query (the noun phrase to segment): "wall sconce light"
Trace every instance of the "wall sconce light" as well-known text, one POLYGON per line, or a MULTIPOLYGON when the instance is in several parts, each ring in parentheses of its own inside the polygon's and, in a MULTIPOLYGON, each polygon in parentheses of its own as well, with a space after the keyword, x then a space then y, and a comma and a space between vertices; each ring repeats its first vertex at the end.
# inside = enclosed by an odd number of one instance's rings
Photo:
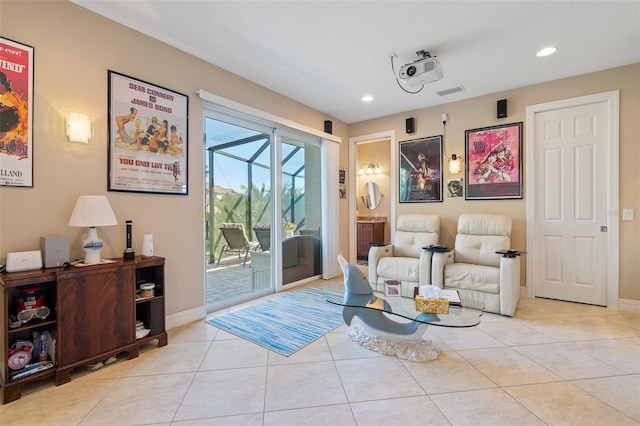
POLYGON ((460 173, 461 168, 461 164, 463 160, 462 158, 457 156, 456 154, 452 154, 451 158, 449 161, 449 170, 450 174, 455 174, 460 173))
POLYGON ((378 164, 378 163, 373 162, 375 163, 365 163, 359 167, 359 175, 370 174, 376 174, 381 173, 381 170, 378 164))
POLYGON ((92 130, 91 122, 88 115, 71 111, 67 116, 66 121, 66 132, 68 139, 72 142, 79 142, 87 144, 91 138, 92 130))

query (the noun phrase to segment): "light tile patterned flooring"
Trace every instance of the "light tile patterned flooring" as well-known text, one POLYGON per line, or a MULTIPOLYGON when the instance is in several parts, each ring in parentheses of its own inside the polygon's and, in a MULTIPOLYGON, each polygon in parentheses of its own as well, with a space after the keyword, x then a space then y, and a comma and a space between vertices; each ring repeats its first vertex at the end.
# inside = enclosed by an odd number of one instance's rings
MULTIPOLYGON (((26 425, 172 424, 187 425, 438 425, 640 425, 640 314, 611 311, 604 308, 540 299, 522 298, 514 319, 486 313, 479 327, 463 329, 430 328, 425 337, 437 343, 443 351, 435 362, 413 363, 371 352, 348 340, 345 324, 287 358, 199 321, 169 331, 169 345, 161 349, 149 344, 134 361, 124 359, 96 371, 74 370, 71 383, 56 387, 51 380, 24 387, 22 399, 0 407, 0 425, 26 425)), ((340 280, 314 282, 311 286, 340 286, 340 280)))

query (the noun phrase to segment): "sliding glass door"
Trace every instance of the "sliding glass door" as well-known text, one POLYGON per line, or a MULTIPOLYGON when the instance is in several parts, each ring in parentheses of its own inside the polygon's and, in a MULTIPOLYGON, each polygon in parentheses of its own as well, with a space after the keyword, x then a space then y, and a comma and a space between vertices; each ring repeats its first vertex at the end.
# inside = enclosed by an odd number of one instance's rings
POLYGON ((207 277, 206 294, 207 310, 212 311, 280 290, 286 285, 293 286, 306 282, 321 274, 322 242, 321 234, 322 212, 320 203, 322 183, 321 174, 321 141, 317 138, 212 110, 205 116, 205 178, 205 197, 207 277))
POLYGON ((282 218, 284 230, 282 244, 282 280, 277 282, 285 286, 320 275, 322 271, 322 239, 321 235, 322 209, 320 204, 322 184, 321 171, 321 147, 314 139, 288 132, 279 133, 282 148, 281 193, 282 218))
POLYGON ((218 308, 243 301, 272 291, 270 238, 269 231, 272 225, 271 204, 271 152, 273 129, 253 123, 244 123, 232 117, 205 117, 205 170, 206 266, 206 298, 208 310, 218 308))

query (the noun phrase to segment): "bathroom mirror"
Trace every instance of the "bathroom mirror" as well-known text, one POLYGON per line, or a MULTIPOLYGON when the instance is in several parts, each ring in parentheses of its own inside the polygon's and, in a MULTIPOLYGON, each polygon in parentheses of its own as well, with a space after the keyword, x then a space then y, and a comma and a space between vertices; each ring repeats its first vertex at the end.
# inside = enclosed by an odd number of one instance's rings
POLYGON ((364 188, 362 197, 361 197, 366 208, 372 210, 378 207, 382 196, 379 188, 375 182, 371 182, 371 181, 366 183, 364 188))

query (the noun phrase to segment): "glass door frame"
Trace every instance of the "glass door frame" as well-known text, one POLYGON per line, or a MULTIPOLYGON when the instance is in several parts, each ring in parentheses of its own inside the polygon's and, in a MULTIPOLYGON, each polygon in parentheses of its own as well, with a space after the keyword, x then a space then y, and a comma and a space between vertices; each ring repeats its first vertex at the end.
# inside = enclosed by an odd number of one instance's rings
MULTIPOLYGON (((296 140, 298 142, 318 147, 321 152, 320 157, 323 157, 322 148, 323 142, 322 138, 282 126, 278 126, 274 131, 275 141, 275 147, 272 151, 274 158, 272 158, 272 164, 277 164, 277 168, 272 175, 272 181, 276 188, 282 188, 283 183, 282 178, 283 173, 281 160, 282 154, 283 138, 296 140)), ((275 262, 272 258, 272 268, 276 262, 273 276, 276 292, 299 286, 316 279, 323 274, 311 276, 291 283, 284 284, 282 265, 283 256, 282 247, 283 238, 281 233, 276 232, 277 236, 275 243, 277 249, 275 262)), ((273 213, 276 218, 275 223, 276 229, 283 229, 282 216, 282 190, 278 191, 277 202, 273 202, 274 209, 273 213)), ((323 247, 325 240, 323 236, 324 232, 321 232, 321 247, 323 247)), ((321 221, 324 222, 325 211, 323 210, 321 214, 321 221)), ((321 188, 322 193, 325 188, 321 188)))
MULTIPOLYGON (((274 123, 227 110, 211 105, 205 105, 203 112, 203 123, 208 119, 213 119, 257 131, 270 134, 270 158, 272 170, 270 177, 271 193, 272 229, 282 229, 282 207, 281 190, 274 190, 282 188, 282 165, 280 159, 282 155, 282 137, 296 139, 319 147, 321 151, 321 158, 325 156, 327 150, 322 147, 328 141, 318 134, 308 133, 303 130, 298 130, 279 123, 274 123)), ((300 281, 284 285, 282 283, 282 235, 278 232, 271 232, 271 267, 270 286, 262 290, 250 293, 244 297, 233 298, 230 303, 239 303, 276 292, 295 287, 323 276, 327 268, 323 266, 323 273, 300 281)), ((325 265, 327 247, 323 236, 322 240, 323 252, 321 256, 325 265)), ((322 222, 323 226, 328 223, 325 217, 327 204, 323 202, 322 222)), ((325 200, 329 190, 323 184, 322 193, 325 200)), ((324 170, 325 162, 323 158, 322 166, 324 170)), ((323 182, 326 181, 323 171, 323 182)))

